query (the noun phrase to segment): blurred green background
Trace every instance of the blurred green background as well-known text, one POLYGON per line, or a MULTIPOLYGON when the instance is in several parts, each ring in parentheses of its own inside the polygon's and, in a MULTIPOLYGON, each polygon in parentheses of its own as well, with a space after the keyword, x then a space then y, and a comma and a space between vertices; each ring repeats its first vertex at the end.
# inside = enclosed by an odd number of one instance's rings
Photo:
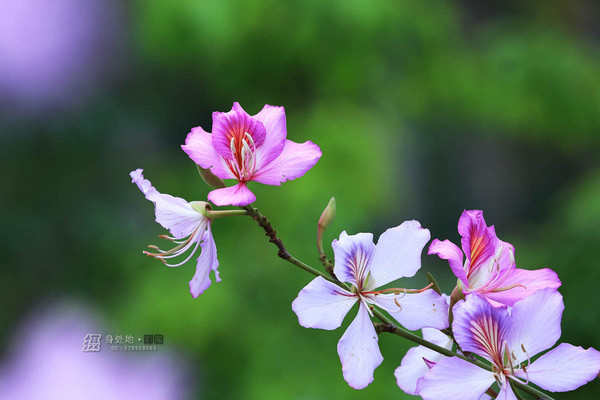
MULTIPOLYGON (((288 137, 296 141, 312 140, 324 150, 322 160, 301 179, 277 187, 251 186, 259 198, 254 205, 270 218, 290 251, 317 267, 315 243, 316 221, 331 195, 337 198, 338 216, 326 235, 328 244, 341 230, 378 233, 407 219, 418 219, 438 238, 458 241, 456 222, 463 209, 481 208, 502 239, 515 244, 518 267, 550 267, 558 271, 566 304, 562 341, 600 348, 599 247, 600 233, 600 6, 594 0, 557 1, 340 1, 179 1, 145 0, 128 3, 104 2, 100 14, 105 19, 92 46, 94 57, 61 56, 79 64, 84 78, 75 83, 61 75, 61 87, 43 99, 3 95, 0 103, 3 257, 0 273, 0 342, 9 343, 15 328, 30 311, 52 300, 67 298, 91 304, 109 324, 105 329, 114 333, 163 333, 169 346, 192 364, 197 399, 329 399, 410 398, 396 386, 393 373, 410 344, 397 337, 382 335, 380 344, 385 360, 376 371, 374 384, 359 392, 344 383, 335 346, 344 330, 328 332, 300 328, 289 304, 312 277, 277 258, 276 251, 253 221, 239 216, 213 223, 223 281, 193 300, 187 289, 194 262, 172 270, 140 253, 163 230, 154 221, 153 207, 130 182, 128 172, 140 166, 159 191, 194 200, 204 200, 208 191, 180 146, 190 128, 199 125, 210 131, 212 111, 227 111, 236 100, 252 115, 266 103, 286 106, 288 137)), ((453 286, 448 264, 425 255, 422 270, 434 272, 448 293, 453 286)), ((556 396, 561 399, 600 398, 600 384, 596 381, 577 391, 556 396)), ((406 288, 424 284, 424 275, 418 275, 406 288)))

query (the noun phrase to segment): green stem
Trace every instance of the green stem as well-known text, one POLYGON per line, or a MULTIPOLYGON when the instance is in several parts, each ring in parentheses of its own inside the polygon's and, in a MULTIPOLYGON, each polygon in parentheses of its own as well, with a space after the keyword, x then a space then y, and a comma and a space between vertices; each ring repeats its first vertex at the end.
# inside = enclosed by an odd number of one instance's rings
MULTIPOLYGON (((393 320, 389 318, 381 311, 373 306, 370 306, 374 316, 386 324, 378 327, 378 331, 382 331, 392 333, 399 336, 449 357, 456 357, 473 364, 488 371, 492 371, 492 366, 478 359, 468 357, 432 343, 412 333, 401 327, 393 320)), ((242 208, 247 211, 247 215, 253 218, 263 229, 270 242, 274 243, 278 248, 278 256, 291 263, 316 276, 320 276, 329 281, 347 290, 351 289, 347 285, 333 278, 301 261, 289 253, 283 244, 280 238, 278 238, 275 230, 267 218, 263 215, 255 208, 248 206, 242 208)), ((553 398, 531 386, 515 381, 511 380, 511 384, 528 393, 540 399, 547 400, 554 400, 553 398)))
POLYGON ((235 209, 233 210, 206 210, 206 214, 207 218, 212 219, 220 218, 224 217, 233 216, 243 215, 247 215, 249 213, 245 210, 239 210, 235 209))

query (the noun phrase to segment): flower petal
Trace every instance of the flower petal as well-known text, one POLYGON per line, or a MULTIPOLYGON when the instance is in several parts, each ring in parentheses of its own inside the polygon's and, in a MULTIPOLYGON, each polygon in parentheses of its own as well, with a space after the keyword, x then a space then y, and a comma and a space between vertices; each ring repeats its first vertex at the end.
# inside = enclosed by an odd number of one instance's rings
POLYGON ((244 206, 253 203, 256 199, 255 195, 248 188, 245 183, 238 183, 237 185, 213 190, 208 195, 208 200, 216 205, 221 206, 231 205, 236 206, 244 206))
POLYGON ((215 151, 212 141, 212 135, 206 132, 200 127, 194 127, 188 134, 185 141, 185 144, 181 146, 183 150, 196 164, 205 169, 210 169, 212 173, 222 179, 234 179, 234 176, 226 165, 223 158, 215 151))
POLYGON ((518 400, 513 391, 508 381, 505 381, 505 382, 501 387, 497 397, 496 396, 496 400, 518 400))
POLYGON ((357 297, 353 294, 326 280, 322 277, 317 277, 301 290, 296 298, 292 303, 292 309, 297 316, 301 326, 308 328, 315 328, 329 330, 337 329, 341 324, 345 316, 352 307, 357 302, 357 297))
POLYGON ((259 169, 268 164, 280 155, 285 145, 287 135, 285 109, 281 106, 277 106, 265 105, 261 111, 252 117, 262 122, 266 130, 266 134, 264 142, 257 150, 257 168, 259 169))
POLYGON ((511 322, 509 313, 507 307, 494 307, 482 296, 475 294, 471 294, 466 297, 466 300, 461 300, 454 306, 453 311, 454 318, 452 326, 454 337, 462 350, 466 352, 472 352, 481 356, 491 361, 498 357, 502 358, 502 348, 504 341, 508 340, 511 326, 511 322))
POLYGON ((465 287, 468 287, 468 283, 465 270, 463 264, 463 254, 460 248, 450 241, 448 240, 441 241, 437 239, 434 239, 429 247, 428 253, 429 255, 434 254, 443 259, 448 260, 451 269, 455 276, 462 281, 465 287))
POLYGON ((367 307, 363 302, 360 302, 358 313, 356 317, 347 329, 338 343, 337 349, 341 361, 343 374, 344 378, 349 385, 355 389, 361 389, 372 383, 374 370, 380 365, 383 360, 378 344, 378 336, 368 314, 367 307))
MULTIPOLYGON (((279 185, 284 182, 298 178, 302 176, 317 163, 322 154, 320 148, 309 140, 303 143, 297 143, 286 139, 284 147, 280 155, 271 162, 258 167, 252 179, 252 180, 269 185, 279 185)), ((270 157, 267 154, 260 156, 266 159, 270 157)), ((262 152, 261 147, 256 151, 262 152)))
POLYGON ((371 274, 374 281, 373 287, 379 287, 397 279, 403 277, 412 277, 421 268, 421 255, 423 248, 430 238, 430 233, 428 229, 422 228, 418 221, 413 220, 404 222, 396 227, 388 229, 380 236, 376 248, 371 269, 371 274))
POLYGON ((475 270, 496 253, 499 241, 492 226, 488 228, 485 221, 481 210, 465 210, 459 219, 458 227, 458 231, 462 238, 461 241, 463 251, 469 261, 469 273, 475 270))
POLYGON ((231 139, 233 138, 240 141, 245 138, 247 133, 251 136, 255 149, 262 145, 265 139, 266 133, 265 127, 261 122, 247 114, 243 109, 238 102, 235 102, 231 110, 227 113, 219 112, 214 112, 212 115, 213 122, 212 129, 212 141, 214 148, 219 155, 227 160, 231 160, 233 156, 231 152, 231 139))
POLYGON ((215 272, 215 278, 216 282, 220 282, 221 280, 217 269, 219 265, 216 246, 209 225, 203 236, 201 246, 201 253, 197 260, 196 271, 192 279, 189 283, 190 291, 193 297, 196 298, 206 290, 212 284, 209 274, 211 270, 215 272))
POLYGON ((208 221, 203 215, 198 212, 184 199, 166 194, 159 193, 151 184, 150 181, 144 178, 142 169, 138 169, 130 173, 132 180, 139 188, 148 200, 152 201, 155 205, 155 213, 156 221, 166 229, 168 229, 175 238, 183 238, 188 236, 197 229, 199 225, 208 221))
POLYGON ((552 270, 548 268, 533 270, 529 270, 514 268, 506 273, 502 280, 495 284, 498 289, 514 287, 508 290, 495 291, 486 293, 486 297, 503 304, 512 305, 516 302, 529 296, 538 290, 548 288, 556 289, 561 286, 561 282, 556 273, 552 270))
POLYGON ((554 392, 562 392, 574 390, 596 378, 600 372, 600 352, 592 348, 585 349, 579 346, 577 347, 566 343, 562 343, 554 349, 543 355, 527 367, 527 374, 521 370, 517 371, 517 376, 531 381, 544 389, 554 392))
POLYGON ((495 381, 494 377, 492 373, 468 362, 456 357, 442 357, 423 378, 418 381, 417 390, 419 395, 425 400, 453 399, 470 400, 478 400, 495 381))
POLYGON ((370 270, 372 257, 375 250, 372 233, 360 233, 348 236, 344 230, 337 239, 332 242, 332 246, 334 251, 334 273, 341 282, 348 282, 358 287, 366 278, 370 270))
MULTIPOLYGON (((417 346, 410 349, 403 358, 400 365, 394 372, 398 386, 407 393, 417 395, 417 381, 421 378, 430 370, 424 359, 434 363, 440 360, 443 356, 439 353, 427 348, 423 346, 417 346)), ((452 342, 450 338, 438 330, 430 328, 423 328, 423 338, 431 342, 439 345, 448 349, 452 347, 452 342)))
POLYGON ((416 330, 425 327, 429 327, 439 329, 444 329, 448 327, 448 305, 443 297, 430 288, 422 293, 411 293, 398 295, 392 294, 382 294, 376 295, 370 298, 374 303, 387 311, 395 319, 406 328, 410 330, 416 330))
POLYGON ((544 289, 536 292, 532 295, 518 302, 513 306, 511 314, 511 328, 508 340, 510 348, 515 354, 517 358, 516 363, 520 363, 537 354, 553 346, 559 338, 561 334, 561 320, 564 307, 562 296, 555 289, 544 289), (525 348, 526 352, 521 348, 525 348))

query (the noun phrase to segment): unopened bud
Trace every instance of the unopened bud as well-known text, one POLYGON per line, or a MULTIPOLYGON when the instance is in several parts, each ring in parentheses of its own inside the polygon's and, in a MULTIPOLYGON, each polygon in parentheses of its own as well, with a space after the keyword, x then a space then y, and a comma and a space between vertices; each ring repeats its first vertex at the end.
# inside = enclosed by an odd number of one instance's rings
POLYGON ((336 204, 335 199, 333 196, 329 201, 326 207, 322 213, 318 222, 319 230, 325 230, 333 220, 336 214, 336 204))
POLYGON ((199 174, 203 181, 208 185, 215 188, 221 188, 225 187, 225 185, 223 181, 218 177, 211 172, 210 169, 205 169, 196 164, 196 167, 199 174))
POLYGON ((321 215, 318 222, 317 243, 318 252, 322 258, 325 257, 323 248, 322 243, 322 239, 323 233, 335 217, 336 211, 336 204, 335 199, 333 196, 329 201, 327 205, 321 215))

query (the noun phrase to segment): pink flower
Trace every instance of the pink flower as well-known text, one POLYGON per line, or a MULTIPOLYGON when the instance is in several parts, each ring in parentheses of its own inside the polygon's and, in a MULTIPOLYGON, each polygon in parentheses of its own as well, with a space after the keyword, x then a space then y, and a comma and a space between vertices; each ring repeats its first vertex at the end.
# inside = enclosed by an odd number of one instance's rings
POLYGON ((535 270, 517 269, 515 263, 514 248, 511 244, 501 241, 496 235, 494 226, 487 226, 483 217, 483 212, 479 210, 465 210, 460 217, 458 225, 458 231, 461 236, 462 251, 453 243, 448 240, 441 241, 437 239, 433 240, 429 248, 428 254, 435 254, 449 262, 450 267, 462 286, 463 294, 477 293, 485 297, 496 305, 501 304, 511 305, 540 289, 560 287, 561 283, 554 271, 547 268, 535 270), (466 257, 463 264, 463 251, 466 257))
POLYGON ((561 320, 564 307, 562 296, 554 289, 543 289, 526 298, 515 303, 511 310, 506 306, 494 307, 482 297, 476 294, 458 302, 453 310, 455 318, 452 326, 455 340, 463 351, 477 354, 492 363, 492 371, 481 368, 457 357, 441 357, 417 383, 417 392, 424 400, 453 399, 478 400, 496 381, 501 389, 496 399, 507 400, 517 400, 508 381, 531 382, 546 390, 553 392, 571 391, 594 379, 600 371, 600 352, 592 348, 586 349, 563 343, 531 362, 532 357, 553 347, 561 335, 561 320))
POLYGON ((407 328, 413 330, 427 326, 442 329, 448 327, 448 306, 444 298, 432 290, 414 290, 390 288, 380 290, 376 289, 402 277, 412 277, 420 268, 422 251, 431 234, 416 221, 407 221, 399 226, 385 231, 375 246, 372 233, 362 233, 348 236, 345 231, 332 244, 335 256, 334 274, 339 280, 351 284, 351 290, 346 290, 320 277, 316 278, 303 288, 291 306, 303 327, 330 330, 338 328, 354 304, 359 303, 358 313, 341 338, 337 346, 344 378, 350 386, 356 389, 362 389, 372 382, 374 370, 379 366, 383 359, 378 346, 378 337, 369 316, 369 307, 373 304, 385 310, 407 328))
POLYGON ((214 271, 216 282, 221 281, 217 270, 218 266, 217 251, 210 227, 210 221, 203 213, 207 203, 203 202, 188 202, 181 198, 158 192, 152 185, 150 181, 144 178, 142 169, 137 169, 129 174, 132 179, 148 200, 152 201, 155 206, 156 221, 165 228, 169 230, 172 236, 160 235, 160 237, 171 241, 177 245, 169 250, 162 250, 156 246, 149 246, 154 252, 144 251, 145 254, 160 260, 168 267, 177 267, 189 261, 200 247, 201 253, 197 260, 196 272, 189 283, 190 291, 193 297, 197 297, 205 291, 211 284, 210 271, 214 271), (168 263, 169 260, 184 256, 187 252, 187 256, 182 261, 175 263, 168 263))
POLYGON ((182 148, 194 162, 204 169, 210 169, 213 174, 222 179, 234 179, 239 182, 234 186, 214 190, 209 193, 208 200, 219 206, 229 205, 244 206, 256 201, 256 197, 247 187, 247 182, 254 181, 269 185, 279 185, 283 182, 301 177, 316 164, 322 154, 318 146, 309 141, 300 144, 286 139, 287 134, 285 112, 283 107, 267 105, 256 115, 251 116, 244 111, 239 103, 235 102, 230 112, 214 112, 212 116, 213 120, 212 133, 205 132, 201 127, 195 127, 190 131, 182 148))

